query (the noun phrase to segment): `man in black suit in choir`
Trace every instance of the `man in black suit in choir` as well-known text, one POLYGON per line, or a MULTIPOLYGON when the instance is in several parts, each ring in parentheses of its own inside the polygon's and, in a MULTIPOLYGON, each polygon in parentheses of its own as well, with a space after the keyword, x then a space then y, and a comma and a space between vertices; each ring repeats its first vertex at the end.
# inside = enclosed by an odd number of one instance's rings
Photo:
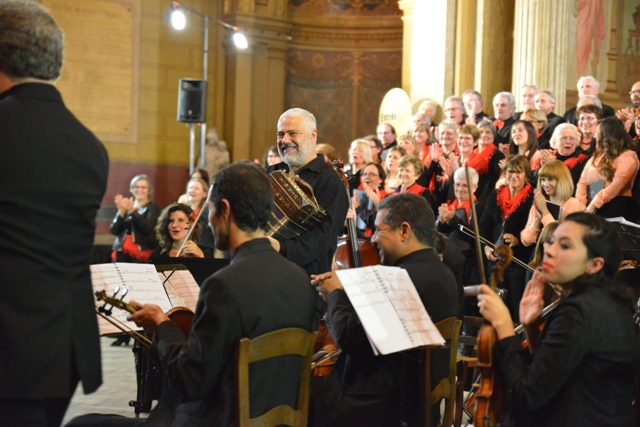
MULTIPOLYGON (((264 233, 273 203, 273 193, 268 179, 259 167, 249 162, 238 162, 220 171, 212 184, 208 199, 209 221, 217 249, 231 251, 231 263, 208 278, 202 285, 190 334, 187 339, 158 306, 130 301, 138 310, 129 317, 145 330, 157 333, 154 344, 172 383, 150 415, 146 425, 174 425, 196 427, 234 425, 234 351, 239 340, 244 337, 252 338, 283 328, 294 327, 311 330, 314 316, 315 293, 304 270, 284 258, 274 250, 264 233)), ((260 362, 250 366, 250 417, 256 417, 279 405, 296 406, 298 386, 300 359, 283 357, 260 362)), ((109 415, 90 414, 75 419, 67 426, 145 426, 145 420, 109 415)))
MULTIPOLYGON (((332 336, 342 351, 330 375, 314 379, 311 404, 312 408, 310 426, 382 426, 418 425, 418 351, 413 350, 387 355, 375 356, 358 317, 339 281, 330 272, 314 277, 314 283, 328 301, 327 323, 332 336)), ((371 240, 379 246, 384 264, 404 268, 408 273, 434 323, 458 314, 458 297, 456 280, 453 274, 439 259, 434 248, 435 238, 435 218, 432 209, 424 198, 413 194, 402 193, 387 198, 381 202, 375 221, 376 232, 371 240)), ((435 353, 431 369, 433 387, 448 374, 448 353, 435 353)), ((437 425, 439 416, 439 404, 434 406, 434 415, 430 425, 437 425)))
POLYGON ((35 2, 2 2, 0 6, 0 200, 0 307, 0 426, 59 426, 80 379, 86 394, 94 391, 101 385, 100 344, 89 270, 90 254, 95 232, 95 217, 106 188, 108 169, 108 156, 100 141, 67 110, 55 85, 62 67, 64 42, 61 30, 43 7, 35 2))

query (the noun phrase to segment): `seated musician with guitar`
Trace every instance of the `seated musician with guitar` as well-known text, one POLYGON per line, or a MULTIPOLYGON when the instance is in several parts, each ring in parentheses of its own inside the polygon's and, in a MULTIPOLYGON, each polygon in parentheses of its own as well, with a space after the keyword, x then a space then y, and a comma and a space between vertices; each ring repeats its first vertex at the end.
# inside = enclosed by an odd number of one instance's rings
POLYGON ((575 213, 568 216, 560 224, 545 247, 542 265, 528 284, 520 304, 520 318, 523 322, 532 355, 521 347, 521 339, 515 336, 511 317, 505 304, 488 286, 482 285, 478 296, 480 312, 495 329, 499 340, 493 349, 494 361, 503 377, 505 392, 510 401, 512 424, 518 426, 633 426, 632 407, 634 382, 640 358, 640 346, 632 316, 632 306, 620 290, 613 286, 622 259, 619 239, 614 229, 600 217, 584 213, 575 213), (541 316, 545 282, 557 284, 563 289, 563 300, 550 315, 541 331, 541 316))
MULTIPOLYGON (((312 330, 314 315, 315 293, 304 270, 287 260, 273 249, 264 232, 271 210, 273 195, 269 181, 259 166, 248 162, 238 162, 218 172, 208 197, 209 220, 217 248, 231 251, 231 263, 208 278, 202 285, 189 337, 185 336, 157 305, 130 302, 138 310, 129 318, 148 331, 157 333, 154 345, 171 381, 171 385, 149 417, 146 425, 215 426, 234 426, 233 382, 234 378, 233 357, 237 342, 244 337, 252 338, 283 328, 294 327, 312 330)), ((257 363, 250 368, 250 387, 260 392, 250 394, 250 416, 255 417, 283 403, 295 408, 299 384, 289 379, 299 377, 300 365, 294 358, 275 358, 257 363)), ((144 424, 144 420, 93 414, 74 419, 68 426, 136 426, 144 424)))

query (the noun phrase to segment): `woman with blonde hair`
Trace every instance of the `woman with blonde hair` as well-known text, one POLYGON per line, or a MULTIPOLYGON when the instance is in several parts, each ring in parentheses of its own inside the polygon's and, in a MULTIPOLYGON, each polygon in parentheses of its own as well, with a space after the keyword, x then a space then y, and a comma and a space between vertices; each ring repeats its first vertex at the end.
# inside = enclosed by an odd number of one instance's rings
POLYGON ((407 155, 405 149, 399 146, 393 146, 388 150, 384 165, 384 170, 387 178, 385 184, 385 189, 387 193, 396 191, 394 190, 401 185, 401 183, 397 173, 398 171, 398 163, 403 157, 407 155))
POLYGON ((356 139, 351 144, 349 152, 349 164, 345 165, 345 173, 348 177, 351 194, 356 189, 361 187, 361 172, 365 165, 372 162, 372 156, 371 149, 367 141, 360 139, 356 139))
POLYGON ((560 221, 572 212, 581 212, 585 210, 585 205, 572 196, 574 191, 574 186, 569 169, 564 163, 558 160, 554 160, 542 166, 538 173, 538 181, 537 188, 534 192, 534 201, 530 211, 527 223, 520 235, 522 244, 525 246, 535 244, 542 229, 553 222, 560 221), (560 215, 557 219, 552 216, 547 204, 548 201, 560 206, 560 215))
POLYGON ((406 192, 423 196, 435 211, 436 208, 432 200, 431 194, 428 188, 422 186, 416 182, 423 172, 424 168, 420 159, 414 156, 404 156, 398 164, 398 174, 401 184, 396 190, 396 192, 401 193, 406 192))

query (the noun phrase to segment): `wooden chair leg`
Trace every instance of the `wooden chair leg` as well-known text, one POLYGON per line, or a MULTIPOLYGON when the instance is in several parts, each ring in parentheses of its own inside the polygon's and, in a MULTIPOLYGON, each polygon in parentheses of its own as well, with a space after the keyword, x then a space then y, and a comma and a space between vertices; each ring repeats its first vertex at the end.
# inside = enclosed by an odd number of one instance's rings
POLYGON ((464 360, 459 360, 456 364, 456 392, 455 413, 453 427, 460 427, 462 423, 463 403, 464 389, 467 377, 468 367, 468 363, 464 360))

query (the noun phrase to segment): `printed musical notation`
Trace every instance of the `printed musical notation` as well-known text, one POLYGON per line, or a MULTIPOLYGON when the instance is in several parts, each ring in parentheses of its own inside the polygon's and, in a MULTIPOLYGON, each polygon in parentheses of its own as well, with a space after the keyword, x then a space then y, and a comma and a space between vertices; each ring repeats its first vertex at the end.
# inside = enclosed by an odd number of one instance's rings
POLYGON ((433 323, 422 302, 406 270, 397 267, 379 266, 366 267, 335 271, 363 326, 375 353, 388 354, 426 345, 443 345, 445 341, 433 323))
MULTIPOLYGON (((146 264, 112 263, 91 265, 91 278, 94 292, 104 290, 108 296, 120 299, 128 303, 131 299, 141 303, 149 303, 158 305, 165 312, 173 308, 169 298, 163 287, 154 265, 146 264)), ((127 321, 128 312, 114 308, 111 314, 113 320, 123 323, 135 330, 139 330, 135 323, 127 321)), ((100 335, 121 332, 106 320, 98 316, 100 335)), ((96 301, 96 307, 104 306, 103 302, 96 301)))

